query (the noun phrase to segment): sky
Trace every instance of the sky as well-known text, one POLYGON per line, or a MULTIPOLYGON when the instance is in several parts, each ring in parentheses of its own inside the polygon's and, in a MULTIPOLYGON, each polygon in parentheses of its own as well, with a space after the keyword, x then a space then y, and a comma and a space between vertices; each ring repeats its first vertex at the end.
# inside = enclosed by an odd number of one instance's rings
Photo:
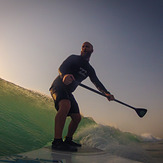
MULTIPOLYGON (((74 94, 79 104, 81 112, 84 116, 92 117, 95 121, 99 123, 116 127, 123 131, 130 132, 141 135, 141 134, 148 133, 158 137, 163 138, 163 108, 162 104, 163 96, 163 17, 163 0, 66 0, 0 0, 0 77, 23 87, 41 92, 50 96, 48 89, 58 74, 58 69, 60 65, 69 55, 74 54, 80 55, 81 46, 83 42, 88 41, 92 43, 94 47, 94 51, 91 58, 90 63, 94 68, 99 79, 110 92, 119 100, 138 108, 145 108, 149 110, 143 118, 139 118, 134 110, 128 108, 113 101, 109 102, 103 97, 82 88, 78 87, 74 94)), ((95 89, 95 87, 88 78, 83 83, 95 89)))

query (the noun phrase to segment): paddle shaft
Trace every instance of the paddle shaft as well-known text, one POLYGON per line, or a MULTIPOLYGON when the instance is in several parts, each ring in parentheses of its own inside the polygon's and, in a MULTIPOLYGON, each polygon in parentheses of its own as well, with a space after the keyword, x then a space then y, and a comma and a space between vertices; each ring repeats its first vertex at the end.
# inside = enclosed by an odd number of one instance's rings
MULTIPOLYGON (((80 86, 94 92, 105 97, 108 97, 106 95, 96 90, 85 85, 81 83, 79 83, 80 86)), ((131 108, 135 110, 136 110, 136 108, 125 103, 116 99, 114 99, 114 101, 126 106, 131 108)))

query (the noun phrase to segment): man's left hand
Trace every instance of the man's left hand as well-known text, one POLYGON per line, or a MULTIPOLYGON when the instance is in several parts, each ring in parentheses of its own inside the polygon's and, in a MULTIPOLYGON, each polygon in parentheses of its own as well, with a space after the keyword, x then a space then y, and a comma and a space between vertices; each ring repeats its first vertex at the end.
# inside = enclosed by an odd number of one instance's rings
POLYGON ((113 95, 108 93, 105 93, 105 95, 106 95, 108 100, 111 101, 113 101, 115 99, 113 95))

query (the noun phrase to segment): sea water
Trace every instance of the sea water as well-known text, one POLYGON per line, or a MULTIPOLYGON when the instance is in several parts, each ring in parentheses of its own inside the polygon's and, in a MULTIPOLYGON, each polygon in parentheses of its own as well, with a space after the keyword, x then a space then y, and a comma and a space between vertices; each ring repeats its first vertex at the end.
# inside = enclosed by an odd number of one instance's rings
POLYGON ((130 133, 120 131, 120 130, 110 126, 95 124, 96 125, 91 125, 86 128, 81 129, 75 136, 76 140, 77 140, 82 144, 84 144, 88 146, 97 148, 105 151, 106 152, 116 156, 133 160, 141 162, 152 163, 162 163, 163 161, 163 141, 160 139, 153 136, 146 135, 142 136, 140 136, 130 133))
MULTIPOLYGON (((53 139, 54 121, 54 117, 56 113, 54 108, 54 104, 51 98, 45 95, 40 94, 40 93, 25 89, 4 80, 0 79, 0 156, 6 156, 25 152, 40 148, 44 146, 53 139)), ((163 141, 150 135, 139 136, 131 133, 123 132, 116 128, 109 126, 97 124, 92 118, 83 117, 78 129, 74 137, 76 141, 91 147, 94 147, 103 150, 112 155, 129 159, 141 162, 154 163, 163 163, 163 141)), ((64 137, 67 132, 67 128, 71 119, 67 119, 63 134, 64 137)))

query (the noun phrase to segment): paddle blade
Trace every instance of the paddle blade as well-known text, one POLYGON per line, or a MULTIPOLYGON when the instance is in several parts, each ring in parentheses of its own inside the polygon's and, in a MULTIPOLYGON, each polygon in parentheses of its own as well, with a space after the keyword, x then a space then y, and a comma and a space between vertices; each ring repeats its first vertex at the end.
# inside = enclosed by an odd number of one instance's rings
POLYGON ((146 113, 147 111, 147 109, 138 108, 134 110, 136 111, 136 112, 139 116, 140 117, 142 118, 146 113))

